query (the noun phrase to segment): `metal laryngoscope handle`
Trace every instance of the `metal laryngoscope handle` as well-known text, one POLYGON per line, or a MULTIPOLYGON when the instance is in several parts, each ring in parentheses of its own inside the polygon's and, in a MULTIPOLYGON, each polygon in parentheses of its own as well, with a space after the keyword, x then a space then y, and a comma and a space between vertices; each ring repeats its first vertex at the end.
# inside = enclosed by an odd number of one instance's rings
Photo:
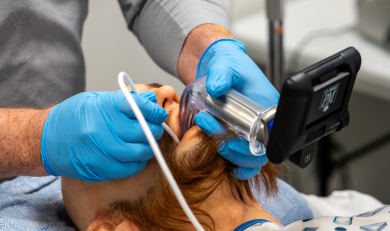
POLYGON ((198 103, 198 109, 205 111, 213 116, 222 120, 243 138, 249 142, 250 149, 253 155, 261 155, 266 154, 259 145, 263 144, 266 147, 269 137, 268 125, 275 117, 277 106, 273 106, 266 109, 244 96, 234 90, 230 90, 224 95, 217 98, 214 98, 209 95, 204 88, 199 99, 204 103, 198 103))

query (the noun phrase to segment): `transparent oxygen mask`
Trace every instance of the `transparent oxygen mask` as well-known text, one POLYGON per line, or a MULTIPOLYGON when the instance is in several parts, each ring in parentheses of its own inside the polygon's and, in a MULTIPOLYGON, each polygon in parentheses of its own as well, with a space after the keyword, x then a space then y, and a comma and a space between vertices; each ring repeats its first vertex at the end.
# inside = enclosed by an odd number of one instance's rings
POLYGON ((269 127, 272 126, 273 119, 276 112, 276 105, 270 108, 265 108, 236 91, 232 89, 222 96, 217 98, 213 98, 206 92, 206 76, 193 82, 186 87, 181 97, 179 118, 181 123, 181 131, 184 135, 191 127, 195 125, 194 116, 201 111, 206 112, 223 121, 235 131, 243 138, 249 142, 249 147, 252 154, 258 156, 266 154, 266 144, 268 143, 269 127))

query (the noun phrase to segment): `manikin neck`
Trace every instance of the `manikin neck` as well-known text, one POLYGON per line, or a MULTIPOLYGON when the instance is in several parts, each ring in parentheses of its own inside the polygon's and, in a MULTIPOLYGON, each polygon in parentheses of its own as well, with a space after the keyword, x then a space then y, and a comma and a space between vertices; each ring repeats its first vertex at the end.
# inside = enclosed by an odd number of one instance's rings
POLYGON ((256 219, 264 219, 277 224, 282 225, 265 210, 261 206, 257 201, 248 204, 244 204, 244 203, 235 199, 228 188, 226 186, 225 189, 219 189, 208 198, 203 204, 203 209, 209 213, 214 220, 215 224, 216 231, 220 231, 233 230, 242 224, 248 221, 256 219))

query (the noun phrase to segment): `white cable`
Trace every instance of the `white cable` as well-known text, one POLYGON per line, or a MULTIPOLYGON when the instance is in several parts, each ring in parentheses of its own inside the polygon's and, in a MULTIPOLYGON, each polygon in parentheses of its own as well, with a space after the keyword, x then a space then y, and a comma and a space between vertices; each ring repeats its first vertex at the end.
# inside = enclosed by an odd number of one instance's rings
POLYGON ((124 80, 125 78, 133 90, 135 89, 134 84, 133 85, 131 79, 126 73, 122 72, 118 74, 118 82, 120 87, 137 119, 140 124, 143 131, 150 145, 161 168, 170 185, 182 208, 189 219, 197 231, 205 231, 201 225, 192 212, 187 203, 178 186, 163 157, 155 139, 141 111, 126 87, 124 80))
POLYGON ((164 123, 161 124, 165 130, 165 131, 169 132, 168 133, 173 139, 178 146, 180 143, 180 141, 174 132, 164 123))
MULTIPOLYGON (((129 76, 124 72, 122 72, 118 75, 122 75, 126 77, 126 79, 125 79, 128 84, 133 92, 138 95, 139 94, 133 82, 129 76)), ((178 146, 180 143, 180 141, 174 132, 163 122, 162 125, 165 131, 169 132, 168 133, 173 139, 178 146)), ((119 76, 117 77, 119 78, 119 76)), ((117 80, 119 81, 119 79, 117 80)), ((122 90, 123 92, 123 89, 122 90)))

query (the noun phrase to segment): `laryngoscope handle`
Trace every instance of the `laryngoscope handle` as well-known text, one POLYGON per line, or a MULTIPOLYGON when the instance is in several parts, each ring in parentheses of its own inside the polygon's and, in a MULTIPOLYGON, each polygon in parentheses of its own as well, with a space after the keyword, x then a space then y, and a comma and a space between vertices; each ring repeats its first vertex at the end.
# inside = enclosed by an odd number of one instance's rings
POLYGON ((250 150, 252 154, 257 156, 265 154, 265 147, 268 141, 268 123, 273 120, 276 110, 276 105, 267 109, 263 107, 247 97, 236 91, 231 89, 225 94, 217 98, 213 98, 207 93, 205 85, 205 77, 204 77, 197 80, 190 85, 189 84, 190 90, 184 90, 185 94, 191 94, 187 96, 182 95, 182 99, 188 98, 188 110, 196 110, 206 112, 224 121, 230 128, 234 130, 242 137, 249 142, 250 150))

